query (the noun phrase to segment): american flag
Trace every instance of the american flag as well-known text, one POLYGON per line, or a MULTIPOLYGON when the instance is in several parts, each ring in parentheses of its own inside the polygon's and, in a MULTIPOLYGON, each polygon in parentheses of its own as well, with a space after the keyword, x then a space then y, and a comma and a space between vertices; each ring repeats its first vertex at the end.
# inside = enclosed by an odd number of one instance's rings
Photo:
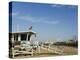
POLYGON ((30 25, 29 30, 32 30, 32 26, 31 27, 30 25))

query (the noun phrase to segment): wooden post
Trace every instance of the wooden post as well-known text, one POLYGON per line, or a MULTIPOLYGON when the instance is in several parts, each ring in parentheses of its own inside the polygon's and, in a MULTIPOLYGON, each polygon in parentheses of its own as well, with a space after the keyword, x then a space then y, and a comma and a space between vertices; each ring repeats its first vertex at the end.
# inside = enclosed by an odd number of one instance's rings
POLYGON ((49 51, 50 45, 49 43, 48 47, 48 51, 49 51))
POLYGON ((33 47, 32 50, 32 55, 30 56, 33 56, 33 47))
POLYGON ((12 58, 14 58, 14 48, 12 46, 12 58))
POLYGON ((28 41, 28 32, 27 34, 26 41, 28 41))
POLYGON ((21 37, 19 33, 18 37, 18 41, 21 41, 21 37))
POLYGON ((13 44, 14 42, 14 33, 12 36, 12 40, 11 38, 13 44))
POLYGON ((38 51, 40 54, 40 46, 38 46, 38 51))
POLYGON ((12 49, 11 47, 12 51, 12 58, 14 58, 14 33, 12 36, 12 49))

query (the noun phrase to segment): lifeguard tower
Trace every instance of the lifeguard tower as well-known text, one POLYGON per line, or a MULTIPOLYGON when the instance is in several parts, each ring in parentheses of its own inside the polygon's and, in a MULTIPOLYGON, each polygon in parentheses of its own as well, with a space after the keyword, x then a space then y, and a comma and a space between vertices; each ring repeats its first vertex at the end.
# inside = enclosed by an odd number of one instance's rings
POLYGON ((11 49, 12 48, 12 51, 11 51, 13 56, 13 59, 16 54, 20 54, 19 52, 21 52, 21 51, 18 50, 25 50, 24 52, 22 51, 22 54, 30 54, 33 55, 33 51, 32 48, 33 48, 33 46, 31 46, 32 44, 31 40, 32 40, 31 37, 32 35, 34 35, 34 37, 36 37, 36 32, 32 31, 32 26, 29 27, 28 31, 25 32, 14 32, 14 33, 9 33, 9 47, 11 49), (14 51, 16 51, 17 50, 18 53, 14 53, 14 51), (16 49, 17 48, 17 49, 16 49), (16 50, 15 49, 16 49, 16 50), (30 50, 31 50, 31 51, 30 50), (30 51, 30 52, 29 52, 30 51))

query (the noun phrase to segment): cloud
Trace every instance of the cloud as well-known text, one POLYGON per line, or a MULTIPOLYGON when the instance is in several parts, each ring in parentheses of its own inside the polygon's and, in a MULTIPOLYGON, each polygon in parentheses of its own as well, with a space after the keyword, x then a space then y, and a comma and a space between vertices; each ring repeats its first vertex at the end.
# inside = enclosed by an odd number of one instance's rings
POLYGON ((58 24, 60 22, 58 21, 43 21, 44 23, 51 24, 58 24))
POLYGON ((19 18, 30 22, 36 23, 34 22, 40 22, 40 19, 30 16, 23 16, 19 18))
POLYGON ((29 22, 35 23, 39 23, 52 24, 58 24, 60 22, 57 20, 50 20, 49 18, 37 17, 27 16, 23 16, 21 17, 20 18, 20 19, 25 20, 29 22))
POLYGON ((12 15, 11 16, 15 17, 21 20, 23 20, 34 23, 39 23, 52 24, 58 24, 60 22, 57 20, 51 20, 51 18, 47 17, 37 17, 28 15, 24 16, 25 15, 21 16, 23 15, 19 15, 19 13, 14 12, 10 14, 12 15))
POLYGON ((18 14, 19 13, 13 12, 9 14, 11 15, 9 16, 17 16, 18 14))
POLYGON ((56 4, 52 4, 49 6, 53 7, 57 7, 55 8, 59 7, 63 7, 74 8, 77 6, 73 5, 66 5, 56 4))
POLYGON ((68 8, 76 8, 76 6, 72 5, 68 5, 68 8))
POLYGON ((54 7, 61 7, 65 5, 63 5, 57 4, 53 4, 49 6, 54 7))
POLYGON ((12 13, 12 16, 14 16, 18 15, 18 13, 12 13))

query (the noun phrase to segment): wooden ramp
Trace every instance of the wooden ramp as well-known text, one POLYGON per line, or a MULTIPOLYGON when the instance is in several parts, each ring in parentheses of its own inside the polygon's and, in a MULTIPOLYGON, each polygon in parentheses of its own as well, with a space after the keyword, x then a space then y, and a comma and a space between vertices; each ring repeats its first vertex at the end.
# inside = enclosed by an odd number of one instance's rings
POLYGON ((30 51, 24 50, 26 51, 21 51, 12 49, 12 55, 14 59, 14 56, 19 55, 29 55, 33 56, 33 49, 30 51))
POLYGON ((50 48, 52 47, 48 48, 42 47, 40 48, 48 52, 60 54, 63 54, 63 50, 61 50, 57 48, 50 48))

